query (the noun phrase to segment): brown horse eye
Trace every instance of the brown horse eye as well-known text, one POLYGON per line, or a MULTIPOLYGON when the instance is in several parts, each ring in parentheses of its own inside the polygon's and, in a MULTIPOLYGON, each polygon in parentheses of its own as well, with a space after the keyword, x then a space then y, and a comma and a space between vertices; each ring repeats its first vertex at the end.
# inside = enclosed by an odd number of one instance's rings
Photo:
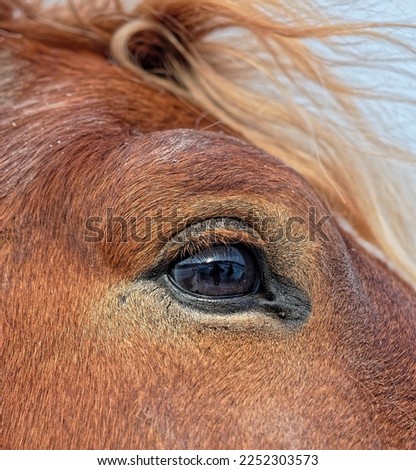
POLYGON ((253 254, 246 248, 239 246, 227 246, 219 245, 201 251, 173 265, 169 274, 172 281, 183 290, 196 295, 215 297, 228 297, 241 296, 256 292, 260 283, 260 277, 258 265, 253 254))

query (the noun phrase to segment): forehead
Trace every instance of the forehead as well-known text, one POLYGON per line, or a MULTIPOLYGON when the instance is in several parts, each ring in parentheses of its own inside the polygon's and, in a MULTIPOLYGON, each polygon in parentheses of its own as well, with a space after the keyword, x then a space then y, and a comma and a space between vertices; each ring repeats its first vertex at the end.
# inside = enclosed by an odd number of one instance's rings
POLYGON ((167 94, 150 88, 121 74, 101 57, 89 52, 79 56, 71 52, 9 39, 11 54, 3 59, 13 70, 6 88, 3 118, 4 131, 8 133, 7 146, 9 169, 9 187, 18 186, 20 194, 26 182, 32 182, 39 191, 49 187, 48 193, 59 192, 59 187, 53 188, 54 179, 72 179, 71 190, 88 191, 91 196, 100 194, 113 204, 136 194, 133 206, 140 202, 142 212, 148 200, 143 195, 148 194, 160 204, 176 206, 200 201, 200 197, 231 198, 237 195, 253 199, 271 200, 278 191, 282 207, 284 204, 304 206, 317 198, 298 175, 274 158, 237 139, 224 135, 220 124, 212 122, 198 111, 167 94))
POLYGON ((294 204, 301 199, 303 204, 307 200, 316 198, 306 183, 299 175, 275 158, 239 139, 217 133, 184 129, 177 129, 168 131, 149 133, 128 142, 118 158, 107 159, 108 171, 118 171, 121 177, 120 182, 127 186, 148 185, 152 192, 160 195, 163 193, 168 201, 180 202, 179 198, 186 198, 189 204, 190 197, 212 195, 220 198, 244 194, 248 197, 269 199, 279 191, 283 204, 285 191, 298 195, 292 198, 294 204), (110 169, 114 164, 114 170, 110 169))
POLYGON ((2 43, 3 48, 0 52, 0 61, 4 74, 1 82, 3 99, 0 103, 4 116, 14 115, 17 119, 29 115, 47 118, 47 112, 65 121, 69 131, 80 126, 89 118, 94 119, 98 127, 103 127, 113 117, 113 125, 125 125, 146 132, 176 128, 178 122, 183 123, 183 127, 202 129, 208 126, 216 128, 215 123, 191 105, 182 101, 170 94, 151 87, 142 81, 120 69, 105 57, 88 50, 71 50, 38 43, 21 37, 4 37, 2 43), (73 122, 64 111, 72 110, 73 122))

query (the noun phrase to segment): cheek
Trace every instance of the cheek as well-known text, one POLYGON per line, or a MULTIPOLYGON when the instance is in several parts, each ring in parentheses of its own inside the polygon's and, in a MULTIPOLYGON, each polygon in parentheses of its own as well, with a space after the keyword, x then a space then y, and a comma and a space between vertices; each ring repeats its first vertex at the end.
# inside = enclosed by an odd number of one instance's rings
MULTIPOLYGON (((357 429, 365 436, 371 428, 366 401, 357 392, 357 388, 343 359, 343 348, 334 341, 334 335, 319 322, 294 334, 273 331, 272 323, 260 326, 253 319, 234 328, 232 323, 205 321, 172 303, 170 298, 148 282, 120 284, 110 289, 91 309, 82 327, 82 347, 77 346, 77 359, 66 350, 65 380, 59 383, 60 396, 78 395, 77 409, 82 410, 82 415, 75 417, 76 426, 85 429, 82 446, 106 442, 113 447, 208 448, 258 448, 260 442, 262 448, 325 447, 349 443, 346 436, 357 435, 350 430, 357 429)), ((57 411, 71 416, 74 401, 60 400, 57 411)), ((51 377, 52 388, 58 387, 51 377)))
POLYGON ((138 443, 137 447, 161 445, 166 448, 194 447, 215 448, 220 446, 241 448, 276 447, 329 447, 332 443, 349 445, 346 436, 352 435, 351 426, 361 429, 364 436, 369 430, 368 406, 365 399, 357 395, 357 384, 350 378, 351 372, 343 358, 348 342, 339 343, 336 332, 342 329, 339 312, 335 315, 332 307, 313 312, 310 320, 301 331, 284 331, 276 320, 257 317, 251 314, 223 317, 203 315, 177 302, 160 286, 150 281, 120 283, 108 290, 91 309, 83 337, 87 344, 90 378, 83 384, 95 405, 84 410, 92 414, 97 407, 113 410, 108 419, 115 431, 109 438, 114 442, 138 443), (355 416, 361 416, 357 423, 355 416))

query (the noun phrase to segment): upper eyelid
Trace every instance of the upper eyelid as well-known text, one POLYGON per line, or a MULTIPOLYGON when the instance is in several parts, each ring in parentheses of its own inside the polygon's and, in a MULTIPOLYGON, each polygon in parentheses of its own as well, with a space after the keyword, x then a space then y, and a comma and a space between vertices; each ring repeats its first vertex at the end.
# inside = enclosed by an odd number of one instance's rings
POLYGON ((180 251, 180 255, 184 256, 187 255, 192 255, 201 250, 212 246, 215 244, 235 244, 239 243, 256 248, 261 248, 264 244, 261 239, 254 237, 249 232, 239 231, 240 232, 228 229, 221 229, 221 231, 208 231, 203 233, 199 236, 195 236, 187 240, 180 251))
POLYGON ((161 271, 166 270, 169 265, 179 258, 183 258, 187 256, 191 256, 202 250, 213 246, 217 244, 236 244, 240 243, 249 247, 260 250, 264 247, 265 242, 253 228, 239 219, 225 218, 212 218, 201 222, 194 223, 185 228, 168 240, 156 261, 153 268, 148 271, 147 275, 161 271))
MULTIPOLYGON (((258 233, 252 228, 241 221, 232 219, 211 219, 205 222, 211 222, 208 227, 204 227, 205 223, 201 224, 193 224, 183 230, 171 239, 172 247, 172 252, 176 252, 175 259, 179 256, 192 255, 201 250, 212 246, 216 244, 235 244, 239 243, 259 249, 264 246, 264 242, 258 233), (196 234, 194 231, 197 226, 196 234)), ((168 252, 170 251, 168 246, 168 252)))

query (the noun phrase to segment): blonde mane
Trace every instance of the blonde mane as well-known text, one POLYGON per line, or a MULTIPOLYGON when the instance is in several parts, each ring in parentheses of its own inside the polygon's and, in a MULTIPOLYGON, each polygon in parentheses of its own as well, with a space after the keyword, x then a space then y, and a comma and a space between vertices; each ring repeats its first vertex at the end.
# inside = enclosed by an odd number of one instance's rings
POLYGON ((229 0, 145 0, 126 6, 119 0, 78 2, 74 0, 58 6, 48 6, 42 2, 0 1, 0 28, 38 40, 75 47, 88 47, 105 54, 110 51, 115 62, 122 68, 150 84, 173 93, 217 119, 252 143, 278 157, 305 177, 347 229, 353 232, 366 248, 383 257, 409 282, 416 283, 416 157, 405 143, 387 135, 388 123, 374 123, 363 109, 377 104, 381 117, 385 103, 394 101, 415 107, 415 102, 402 96, 391 96, 351 81, 348 70, 358 66, 374 74, 383 69, 404 73, 401 67, 407 60, 415 60, 416 49, 398 35, 415 25, 372 22, 348 22, 329 14, 313 1, 264 0, 245 2, 229 0), (384 46, 394 54, 390 63, 381 51, 378 59, 367 52, 366 46, 384 46))

